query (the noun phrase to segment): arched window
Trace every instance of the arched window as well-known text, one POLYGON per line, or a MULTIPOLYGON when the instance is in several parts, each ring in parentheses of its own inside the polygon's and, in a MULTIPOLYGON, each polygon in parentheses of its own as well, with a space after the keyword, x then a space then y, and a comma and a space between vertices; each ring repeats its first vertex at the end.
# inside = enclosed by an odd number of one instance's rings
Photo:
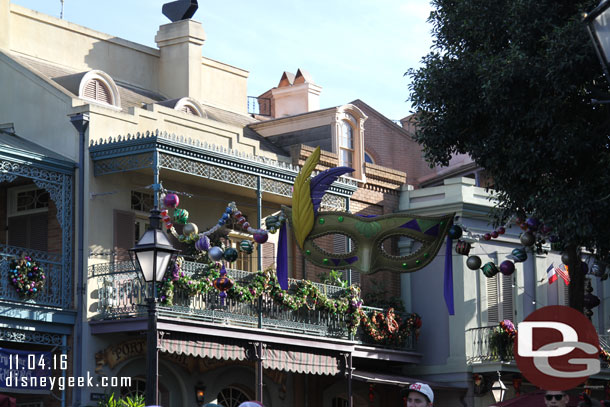
POLYGON ((375 164, 375 163, 372 157, 369 153, 365 152, 364 154, 365 162, 368 163, 375 164))
POLYGON ((200 117, 207 117, 207 116, 201 105, 195 100, 188 97, 184 97, 178 100, 177 100, 175 104, 174 109, 185 113, 200 117))
POLYGON ((227 387, 219 392, 217 398, 216 403, 221 405, 224 407, 238 407, 242 403, 251 399, 241 390, 235 387, 227 387))
POLYGON ((103 103, 112 104, 111 94, 107 86, 98 79, 91 79, 85 86, 83 94, 86 98, 92 99, 103 103))
MULTIPOLYGON (((141 377, 131 377, 131 385, 128 387, 122 387, 120 390, 120 397, 128 397, 133 398, 137 396, 146 396, 146 379, 141 377)), ((157 398, 161 405, 169 405, 169 393, 165 387, 161 384, 159 384, 157 398)))
POLYGON ((120 97, 118 89, 116 85, 110 76, 102 71, 94 70, 84 74, 80 82, 79 89, 79 97, 91 101, 106 105, 114 106, 116 108, 120 108, 120 97))

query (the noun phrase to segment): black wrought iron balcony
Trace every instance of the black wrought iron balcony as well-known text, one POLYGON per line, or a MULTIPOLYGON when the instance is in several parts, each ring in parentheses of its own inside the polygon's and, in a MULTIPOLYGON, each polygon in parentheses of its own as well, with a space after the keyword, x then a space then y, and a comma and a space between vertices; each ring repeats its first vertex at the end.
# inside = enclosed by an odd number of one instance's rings
MULTIPOLYGON (((269 294, 262 294, 262 305, 260 309, 258 300, 246 301, 228 297, 223 304, 217 290, 194 294, 178 288, 173 293, 171 305, 162 303, 158 308, 160 316, 172 317, 196 320, 209 323, 242 327, 259 328, 259 316, 263 330, 294 333, 312 336, 349 339, 349 318, 345 314, 328 312, 314 302, 309 303, 304 307, 292 309, 277 303, 269 294)), ((121 263, 92 265, 89 269, 89 299, 96 305, 88 308, 96 310, 89 316, 93 319, 119 319, 146 315, 145 299, 149 294, 150 287, 146 287, 131 262, 119 262, 121 263)), ((403 350, 410 350, 414 349, 415 335, 414 331, 407 334, 402 330, 402 341, 397 336, 381 341, 377 341, 360 328, 355 336, 355 340, 375 346, 380 346, 403 350)), ((227 271, 231 278, 245 287, 255 277, 257 273, 231 269, 227 271)), ((337 298, 345 292, 344 288, 312 282, 315 287, 328 298, 337 298)), ((188 278, 200 272, 201 264, 185 261, 180 269, 188 278)), ((362 312, 370 317, 377 312, 388 312, 380 309, 362 307, 362 312)), ((288 279, 293 291, 297 285, 297 280, 288 279)), ((397 316, 398 321, 407 316, 397 316)), ((160 293, 160 301, 164 300, 160 293)))

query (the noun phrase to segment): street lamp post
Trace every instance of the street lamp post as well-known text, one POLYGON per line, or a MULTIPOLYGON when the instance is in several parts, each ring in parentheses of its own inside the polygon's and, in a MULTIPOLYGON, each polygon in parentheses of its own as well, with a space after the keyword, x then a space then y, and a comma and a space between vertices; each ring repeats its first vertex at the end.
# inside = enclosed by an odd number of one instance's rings
POLYGON ((146 283, 152 283, 152 291, 151 296, 147 298, 148 310, 147 353, 146 398, 146 406, 158 406, 158 342, 157 319, 157 306, 156 283, 161 281, 172 259, 178 252, 172 245, 160 228, 160 212, 156 207, 151 210, 150 218, 150 226, 135 246, 130 251, 134 253, 136 259, 146 283))
POLYGON ((500 373, 498 370, 498 380, 494 382, 491 389, 493 397, 496 402, 502 402, 504 399, 505 394, 507 389, 506 385, 502 382, 500 373))
POLYGON ((598 6, 593 10, 585 15, 584 20, 598 56, 602 65, 605 76, 610 81, 610 11, 610 1, 606 0, 602 0, 598 6))

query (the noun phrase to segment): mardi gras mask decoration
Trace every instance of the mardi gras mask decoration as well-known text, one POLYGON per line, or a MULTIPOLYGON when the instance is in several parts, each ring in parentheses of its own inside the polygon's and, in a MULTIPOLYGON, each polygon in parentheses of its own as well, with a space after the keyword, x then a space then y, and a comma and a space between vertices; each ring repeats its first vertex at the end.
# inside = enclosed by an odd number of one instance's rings
POLYGON ((453 214, 440 217, 417 216, 405 213, 384 215, 375 217, 363 217, 345 212, 318 212, 320 203, 325 192, 338 177, 353 170, 347 167, 331 168, 310 179, 308 178, 319 161, 320 149, 319 146, 305 163, 294 184, 292 209, 283 206, 283 211, 289 222, 299 247, 309 262, 321 267, 331 269, 354 269, 368 275, 383 270, 402 272, 413 272, 425 266, 434 258, 442 244, 443 240, 452 224, 453 214), (419 243, 418 250, 405 256, 395 256, 386 252, 383 247, 385 240, 394 237, 407 237, 419 243), (315 239, 332 234, 343 235, 351 239, 352 247, 348 253, 336 253, 330 252, 316 244, 315 239))

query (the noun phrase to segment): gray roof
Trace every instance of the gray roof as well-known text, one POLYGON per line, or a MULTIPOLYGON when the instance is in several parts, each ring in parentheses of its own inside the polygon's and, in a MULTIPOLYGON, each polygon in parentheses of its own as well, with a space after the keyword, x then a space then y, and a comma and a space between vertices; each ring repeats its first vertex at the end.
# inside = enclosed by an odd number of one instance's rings
POLYGON ((0 153, 2 153, 39 163, 43 166, 59 168, 72 171, 76 164, 72 160, 44 147, 16 135, 16 134, 6 130, 0 129, 0 153))

